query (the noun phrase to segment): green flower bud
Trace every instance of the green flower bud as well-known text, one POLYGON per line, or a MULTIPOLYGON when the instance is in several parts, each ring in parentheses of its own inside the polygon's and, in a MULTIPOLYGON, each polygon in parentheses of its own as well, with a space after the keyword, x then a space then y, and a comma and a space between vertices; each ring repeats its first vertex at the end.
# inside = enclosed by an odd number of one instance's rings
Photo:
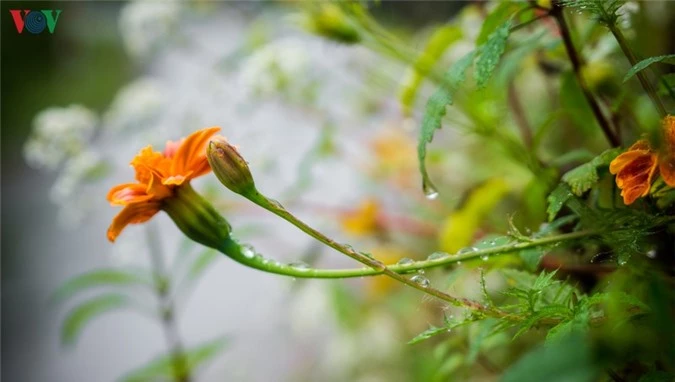
POLYGON ((316 34, 341 43, 348 44, 358 43, 361 39, 357 30, 352 24, 351 20, 337 4, 320 4, 314 9, 305 14, 301 22, 307 30, 316 34))
POLYGON ((224 218, 215 210, 211 204, 200 195, 187 183, 177 188, 173 197, 165 199, 161 207, 171 218, 179 229, 189 238, 203 245, 216 249, 220 249, 225 241, 229 239, 231 231, 231 227, 225 218, 224 218))
POLYGON ((214 173, 221 183, 230 190, 238 194, 244 195, 255 191, 255 185, 247 163, 239 153, 236 147, 232 145, 223 137, 217 136, 209 142, 207 150, 207 159, 214 173))

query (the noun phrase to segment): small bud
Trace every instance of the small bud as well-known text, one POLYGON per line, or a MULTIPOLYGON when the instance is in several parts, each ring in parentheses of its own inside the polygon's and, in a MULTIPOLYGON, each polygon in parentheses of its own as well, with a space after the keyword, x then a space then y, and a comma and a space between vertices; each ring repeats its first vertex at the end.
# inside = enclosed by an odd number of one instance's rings
POLYGON ((208 161, 215 175, 223 185, 232 191, 238 194, 246 194, 255 190, 255 185, 247 163, 239 153, 236 147, 232 145, 223 137, 217 136, 208 143, 207 154, 208 161))
POLYGON ((306 29, 310 32, 341 43, 348 44, 353 44, 358 43, 361 39, 359 33, 342 9, 338 5, 332 4, 321 4, 314 9, 304 14, 300 21, 306 29))

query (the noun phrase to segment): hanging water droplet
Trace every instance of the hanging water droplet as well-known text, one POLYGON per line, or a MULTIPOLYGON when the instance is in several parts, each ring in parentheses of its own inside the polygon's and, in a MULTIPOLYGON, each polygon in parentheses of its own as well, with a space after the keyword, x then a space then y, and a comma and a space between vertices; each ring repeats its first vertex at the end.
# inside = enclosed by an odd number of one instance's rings
POLYGON ((424 269, 420 269, 416 272, 421 275, 425 274, 425 270, 424 269))
POLYGON ((355 252, 353 247, 351 245, 347 244, 343 244, 342 247, 348 251, 353 252, 355 252))
POLYGON ((436 199, 439 195, 437 190, 435 188, 430 182, 424 180, 423 185, 423 191, 427 199, 432 200, 436 199))
POLYGON ((284 208, 280 202, 274 199, 272 199, 268 198, 268 200, 272 206, 278 209, 284 209, 284 208))
POLYGON ((494 246, 492 247, 496 246, 497 243, 496 240, 490 240, 488 244, 490 246, 494 246))
POLYGON ((617 264, 620 266, 625 266, 627 264, 627 260, 623 258, 619 258, 621 259, 618 259, 617 264))
POLYGON ((657 252, 655 249, 650 249, 650 250, 646 252, 646 256, 651 259, 652 259, 656 258, 657 252))
POLYGON ((427 259, 430 260, 436 260, 444 258, 448 256, 448 253, 439 251, 437 252, 435 252, 429 255, 427 259))
POLYGON ((242 245, 241 246, 241 252, 246 258, 250 259, 254 257, 256 253, 254 247, 248 244, 244 244, 242 245))
POLYGON ((430 281, 425 277, 421 275, 414 275, 410 280, 425 288, 429 286, 430 285, 430 281))
POLYGON ((480 256, 481 260, 485 261, 489 260, 489 256, 486 254, 480 256))
POLYGON ((413 264, 414 262, 415 261, 409 258, 403 257, 405 258, 401 258, 397 263, 399 265, 404 266, 408 266, 413 264))
POLYGON ((371 254, 373 253, 365 252, 361 252, 362 255, 367 257, 371 259, 375 259, 375 257, 371 254))
POLYGON ((472 253, 477 251, 477 248, 473 247, 466 247, 461 249, 456 253, 459 255, 465 254, 472 253))
POLYGON ((299 261, 297 262, 293 262, 288 264, 288 266, 296 270, 301 271, 308 271, 310 270, 310 266, 306 263, 299 261))
POLYGON ((456 265, 460 265, 463 263, 461 261, 457 261, 456 264, 456 265))

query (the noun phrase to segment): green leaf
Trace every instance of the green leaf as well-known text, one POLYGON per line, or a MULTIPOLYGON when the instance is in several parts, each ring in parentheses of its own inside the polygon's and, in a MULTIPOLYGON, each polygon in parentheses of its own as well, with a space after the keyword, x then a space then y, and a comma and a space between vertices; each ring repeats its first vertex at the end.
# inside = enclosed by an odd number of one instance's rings
POLYGON ((61 302, 71 297, 77 293, 95 287, 118 286, 152 286, 152 282, 149 278, 141 276, 141 274, 126 270, 116 269, 102 269, 79 275, 68 280, 55 291, 52 297, 53 301, 57 302, 61 302))
POLYGON ((564 382, 587 382, 595 381, 601 369, 593 361, 593 356, 590 345, 582 336, 574 334, 543 347, 536 348, 524 356, 503 374, 500 382, 527 382, 531 381, 564 382))
POLYGON ((565 204, 573 195, 571 191, 567 185, 562 183, 555 188, 547 198, 548 204, 547 210, 549 221, 552 221, 565 204))
POLYGON ((67 345, 73 344, 86 325, 93 319, 104 313, 126 306, 129 301, 127 297, 123 295, 111 293, 99 296, 82 303, 71 310, 62 324, 61 332, 62 342, 67 345))
POLYGON ((475 73, 475 77, 478 88, 483 88, 491 77, 501 58, 505 50, 506 45, 510 32, 510 28, 513 20, 509 19, 494 31, 489 37, 486 42, 481 48, 480 54, 476 61, 475 73))
POLYGON ((580 196, 587 191, 598 182, 599 178, 597 169, 601 167, 608 166, 615 157, 623 151, 619 148, 613 148, 605 151, 601 154, 590 161, 569 171, 562 177, 562 181, 568 184, 575 195, 580 196))
POLYGON ((521 7, 521 5, 517 3, 509 1, 505 1, 498 4, 495 8, 484 20, 479 35, 476 40, 476 46, 480 46, 486 42, 491 34, 501 25, 513 16, 521 7))
POLYGON ((675 65, 675 54, 668 54, 670 55, 665 55, 650 57, 641 61, 636 64, 628 71, 624 77, 623 82, 625 82, 638 73, 655 63, 662 62, 670 64, 675 65))
MULTIPOLYGON (((172 355, 164 355, 151 361, 146 365, 127 374, 122 380, 126 382, 141 382, 163 380, 174 380, 176 371, 173 361, 172 355)), ((192 374, 199 367, 216 356, 224 350, 228 342, 227 338, 220 338, 190 349, 185 352, 185 360, 187 370, 183 370, 182 373, 187 374, 192 374)))
POLYGON ((441 26, 435 30, 429 39, 424 49, 408 72, 402 84, 399 94, 399 99, 405 114, 409 114, 413 108, 417 93, 422 83, 424 78, 435 65, 446 50, 462 37, 462 30, 457 26, 454 25, 450 26, 441 26))
POLYGON ((561 0, 561 6, 577 8, 579 12, 583 11, 591 14, 593 18, 606 25, 611 26, 615 25, 620 15, 618 11, 625 2, 625 0, 561 0))
POLYGON ((426 147, 432 140, 436 129, 440 129, 442 117, 446 114, 446 107, 452 104, 452 94, 465 79, 465 72, 472 63, 475 55, 475 51, 471 51, 451 66, 444 76, 443 83, 428 100, 423 118, 418 147, 419 168, 423 179, 423 184, 433 188, 426 169, 425 159, 427 152, 426 147))
POLYGON ((450 329, 446 327, 439 327, 431 326, 430 328, 424 331, 416 336, 407 343, 410 345, 415 344, 421 342, 441 333, 447 333, 450 329))

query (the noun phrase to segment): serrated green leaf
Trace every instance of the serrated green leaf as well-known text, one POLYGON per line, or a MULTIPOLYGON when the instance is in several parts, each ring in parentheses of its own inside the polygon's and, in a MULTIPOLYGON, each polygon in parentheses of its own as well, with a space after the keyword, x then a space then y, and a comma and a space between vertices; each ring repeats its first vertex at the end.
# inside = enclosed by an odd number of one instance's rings
POLYGON ((77 293, 95 287, 124 286, 135 286, 140 285, 152 287, 152 280, 148 277, 144 277, 138 273, 120 269, 102 269, 79 275, 68 280, 57 289, 51 297, 54 302, 59 303, 71 297, 77 293))
POLYGON ((435 131, 441 127, 441 119, 446 113, 446 107, 452 104, 452 94, 465 79, 465 72, 472 63, 475 55, 475 51, 471 51, 451 66, 444 76, 443 84, 432 94, 427 103, 420 133, 420 137, 418 143, 418 150, 419 168, 425 185, 431 186, 431 182, 428 175, 425 162, 427 152, 426 145, 432 141, 435 131))
POLYGON ((416 336, 407 343, 411 345, 421 342, 441 333, 446 333, 450 330, 446 327, 439 327, 431 326, 430 328, 424 331, 416 336))
POLYGON ((457 26, 454 25, 450 26, 442 26, 436 29, 429 39, 424 49, 406 75, 401 87, 399 94, 399 100, 405 114, 409 114, 413 108, 418 91, 422 83, 424 78, 435 65, 446 50, 462 37, 462 30, 457 26))
POLYGON ((641 61, 636 64, 628 71, 624 77, 623 82, 625 82, 638 73, 655 63, 662 62, 675 65, 675 54, 668 54, 670 55, 665 55, 650 57, 641 61))
POLYGON ((620 15, 618 11, 625 2, 625 0, 561 0, 561 6, 576 8, 581 12, 587 12, 591 14, 593 18, 608 26, 615 25, 620 15))
POLYGON ((559 184, 551 193, 547 198, 548 204, 547 212, 549 221, 552 221, 565 204, 573 195, 569 187, 565 184, 559 184))
POLYGON ((522 5, 515 2, 507 1, 498 4, 490 14, 484 19, 479 35, 476 40, 476 46, 480 46, 486 42, 491 34, 501 25, 513 16, 522 6, 522 5))
POLYGON ((77 306, 71 310, 62 324, 61 333, 62 342, 67 345, 73 344, 86 325, 93 319, 104 313, 121 308, 127 305, 129 301, 125 295, 111 293, 99 296, 86 301, 77 306))
POLYGON ((475 77, 477 85, 480 88, 484 87, 490 79, 502 56, 505 50, 507 41, 510 34, 510 28, 512 24, 512 20, 510 19, 494 30, 490 35, 485 44, 481 46, 480 54, 476 61, 475 72, 475 77))
POLYGON ((621 153, 621 149, 616 148, 605 151, 601 154, 590 161, 571 170, 562 176, 562 181, 568 184, 575 195, 580 196, 587 191, 598 182, 599 178, 598 172, 598 168, 609 165, 614 158, 621 153))
MULTIPOLYGON (((164 355, 151 361, 146 365, 127 374, 122 380, 126 382, 141 382, 163 380, 174 380, 176 371, 173 362, 172 355, 164 355)), ((219 338, 190 349, 184 353, 186 366, 187 370, 183 370, 183 373, 189 374, 193 374, 196 369, 216 356, 225 349, 228 342, 226 338, 219 338)))

